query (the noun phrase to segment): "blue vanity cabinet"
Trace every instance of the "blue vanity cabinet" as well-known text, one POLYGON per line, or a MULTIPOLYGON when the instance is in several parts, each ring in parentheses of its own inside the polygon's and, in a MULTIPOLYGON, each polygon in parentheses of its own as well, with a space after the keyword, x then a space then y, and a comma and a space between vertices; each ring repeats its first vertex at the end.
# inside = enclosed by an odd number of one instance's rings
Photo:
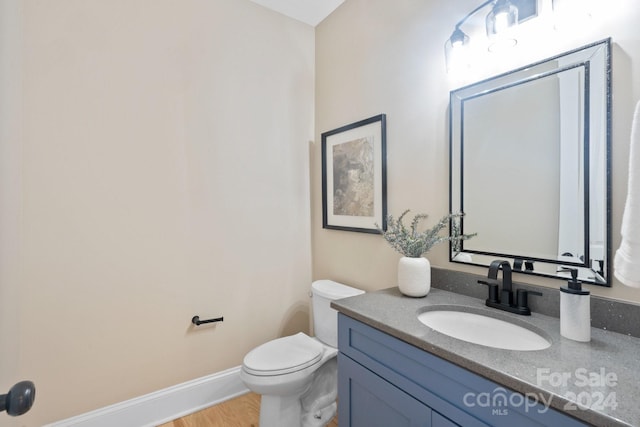
POLYGON ((493 382, 349 317, 339 313, 338 396, 338 424, 342 427, 412 427, 495 426, 499 427, 556 426, 569 427, 586 425, 571 417, 531 400, 526 400, 524 395, 508 390, 493 382))

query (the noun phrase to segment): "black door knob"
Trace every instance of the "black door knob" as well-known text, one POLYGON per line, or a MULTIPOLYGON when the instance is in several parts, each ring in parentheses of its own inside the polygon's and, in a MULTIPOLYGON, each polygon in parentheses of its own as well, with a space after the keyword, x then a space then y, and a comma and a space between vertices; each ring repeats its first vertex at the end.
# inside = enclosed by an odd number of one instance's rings
POLYGON ((8 415, 13 416, 19 416, 29 411, 32 406, 35 399, 35 386, 33 382, 29 381, 22 381, 12 386, 8 393, 9 394, 0 395, 0 412, 6 410, 8 415))

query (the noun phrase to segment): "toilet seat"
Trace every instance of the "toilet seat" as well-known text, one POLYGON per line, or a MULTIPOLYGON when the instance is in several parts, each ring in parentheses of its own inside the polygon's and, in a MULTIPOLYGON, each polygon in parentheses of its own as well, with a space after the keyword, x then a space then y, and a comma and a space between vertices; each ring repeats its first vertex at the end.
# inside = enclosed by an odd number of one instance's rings
POLYGON ((243 363, 243 368, 248 374, 259 376, 272 376, 288 374, 299 371, 315 364, 322 358, 324 347, 320 342, 310 337, 303 333, 302 333, 273 340, 257 347, 248 353, 245 357, 243 363))

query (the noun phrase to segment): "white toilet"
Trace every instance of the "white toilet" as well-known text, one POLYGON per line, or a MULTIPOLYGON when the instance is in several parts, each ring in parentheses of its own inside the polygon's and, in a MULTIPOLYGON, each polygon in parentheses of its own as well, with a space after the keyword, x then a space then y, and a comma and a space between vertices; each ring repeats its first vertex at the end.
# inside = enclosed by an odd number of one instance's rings
POLYGON ((312 283, 312 301, 315 338, 302 333, 276 339, 261 345, 252 350, 245 356, 241 372, 241 379, 250 390, 261 395, 260 420, 259 427, 318 427, 327 425, 336 414, 337 381, 337 312, 330 307, 330 301, 364 293, 365 292, 330 280, 319 280, 312 283))

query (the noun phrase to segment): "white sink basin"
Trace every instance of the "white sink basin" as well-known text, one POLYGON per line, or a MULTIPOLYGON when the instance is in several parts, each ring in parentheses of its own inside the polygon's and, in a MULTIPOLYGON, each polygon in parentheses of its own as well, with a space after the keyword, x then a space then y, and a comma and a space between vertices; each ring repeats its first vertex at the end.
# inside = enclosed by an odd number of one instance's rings
POLYGON ((495 348, 511 350, 527 351, 542 350, 550 347, 551 342, 539 334, 525 327, 484 315, 445 308, 426 311, 418 315, 418 320, 427 326, 443 334, 468 342, 495 348))

